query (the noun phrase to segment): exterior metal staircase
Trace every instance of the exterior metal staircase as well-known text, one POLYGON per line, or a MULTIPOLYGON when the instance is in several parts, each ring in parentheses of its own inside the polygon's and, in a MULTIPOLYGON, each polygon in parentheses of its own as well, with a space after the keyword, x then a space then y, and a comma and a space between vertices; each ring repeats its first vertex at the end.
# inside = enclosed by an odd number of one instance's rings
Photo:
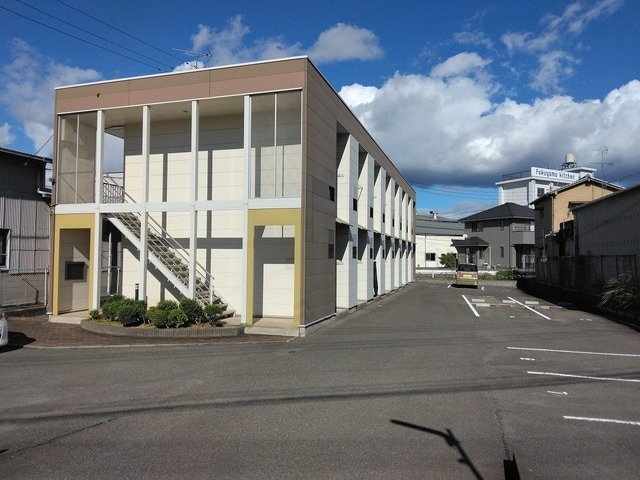
MULTIPOLYGON (((148 259, 169 282, 186 298, 191 298, 189 287, 189 256, 182 246, 165 231, 161 226, 149 218, 147 237, 148 259)), ((220 304, 222 308, 221 318, 235 317, 235 310, 229 308, 222 298, 216 295, 212 282, 213 276, 203 267, 196 262, 195 293, 195 299, 203 305, 210 304, 220 304)), ((140 232, 141 228, 141 218, 138 212, 114 212, 105 216, 139 251, 141 246, 140 232)))

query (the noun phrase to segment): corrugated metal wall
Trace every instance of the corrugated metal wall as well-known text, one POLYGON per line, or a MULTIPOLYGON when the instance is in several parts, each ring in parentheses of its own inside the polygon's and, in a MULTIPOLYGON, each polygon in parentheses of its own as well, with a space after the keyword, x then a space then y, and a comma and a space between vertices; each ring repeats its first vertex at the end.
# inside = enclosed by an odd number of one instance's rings
POLYGON ((38 269, 48 268, 49 235, 49 207, 46 200, 36 191, 41 187, 44 176, 44 163, 37 160, 30 160, 0 157, 0 167, 2 171, 0 175, 0 228, 10 230, 9 241, 9 268, 13 270, 38 269))

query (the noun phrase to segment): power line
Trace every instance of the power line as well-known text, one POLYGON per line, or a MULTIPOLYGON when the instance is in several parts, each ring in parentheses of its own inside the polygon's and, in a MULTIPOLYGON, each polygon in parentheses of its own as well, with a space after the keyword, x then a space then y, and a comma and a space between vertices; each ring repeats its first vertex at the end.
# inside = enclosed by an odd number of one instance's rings
POLYGON ((149 43, 130 34, 93 16, 61 0, 56 0, 60 3, 100 23, 129 37, 162 53, 182 62, 182 59, 149 43))
POLYGON ((67 36, 98 48, 120 56, 128 59, 145 65, 156 70, 162 71, 156 66, 147 63, 140 60, 97 44, 82 38, 76 36, 46 24, 22 14, 0 5, 0 9, 7 11, 25 19, 32 22, 67 36))
POLYGON ((135 51, 125 46, 112 41, 98 35, 71 23, 65 20, 55 16, 47 12, 30 5, 21 0, 16 0, 17 2, 22 4, 54 19, 79 30, 90 35, 130 52, 141 57, 158 63, 170 69, 173 69, 173 66, 165 64, 152 58, 148 56, 135 51))

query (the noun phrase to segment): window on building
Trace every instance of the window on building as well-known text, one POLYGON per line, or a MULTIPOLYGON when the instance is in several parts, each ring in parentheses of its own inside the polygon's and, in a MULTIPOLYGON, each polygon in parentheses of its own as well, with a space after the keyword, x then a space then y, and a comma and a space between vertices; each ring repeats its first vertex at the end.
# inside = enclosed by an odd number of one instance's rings
POLYGON ((374 214, 374 209, 375 208, 371 207, 369 209, 369 217, 372 218, 373 218, 374 214))
POLYGON ((426 253, 425 256, 425 260, 428 261, 435 261, 436 259, 436 254, 434 253, 426 253))
POLYGON ((329 243, 331 244, 328 244, 328 258, 330 259, 334 259, 335 255, 335 246, 333 243, 329 243))
POLYGON ((472 232, 482 232, 483 230, 483 222, 472 222, 471 228, 472 232))
POLYGON ((503 220, 501 220, 500 229, 500 231, 504 231, 505 221, 503 220))
POLYGON ((353 198, 352 201, 352 209, 355 211, 357 211, 358 207, 358 203, 356 198, 353 198))
POLYGON ((329 200, 331 201, 335 201, 335 187, 331 186, 329 186, 329 200))
POLYGON ((302 145, 301 138, 301 92, 285 92, 284 93, 256 95, 251 97, 251 194, 253 198, 266 198, 299 197, 301 186, 302 145))
POLYGON ((6 229, 0 229, 0 268, 5 269, 9 267, 9 238, 10 230, 6 229))
POLYGON ((65 262, 65 280, 80 280, 84 281, 85 279, 86 266, 85 262, 65 262))
POLYGON ((545 191, 546 190, 542 187, 538 187, 537 190, 537 196, 541 196, 544 195, 545 191))
POLYGON ((358 248, 355 246, 353 246, 352 249, 352 257, 353 259, 357 259, 357 254, 358 248))
POLYGON ((505 254, 505 248, 504 246, 500 246, 500 258, 504 258, 505 254))

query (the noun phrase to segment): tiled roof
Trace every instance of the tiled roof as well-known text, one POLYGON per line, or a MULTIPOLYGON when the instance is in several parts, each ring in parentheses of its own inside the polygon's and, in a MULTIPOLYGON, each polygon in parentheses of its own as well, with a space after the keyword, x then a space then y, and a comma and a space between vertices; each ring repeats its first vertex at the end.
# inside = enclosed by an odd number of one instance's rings
POLYGON ((481 221, 483 220, 498 219, 517 218, 522 219, 528 219, 533 220, 535 217, 535 213, 533 209, 525 206, 510 202, 508 202, 497 206, 461 219, 460 222, 481 221))

